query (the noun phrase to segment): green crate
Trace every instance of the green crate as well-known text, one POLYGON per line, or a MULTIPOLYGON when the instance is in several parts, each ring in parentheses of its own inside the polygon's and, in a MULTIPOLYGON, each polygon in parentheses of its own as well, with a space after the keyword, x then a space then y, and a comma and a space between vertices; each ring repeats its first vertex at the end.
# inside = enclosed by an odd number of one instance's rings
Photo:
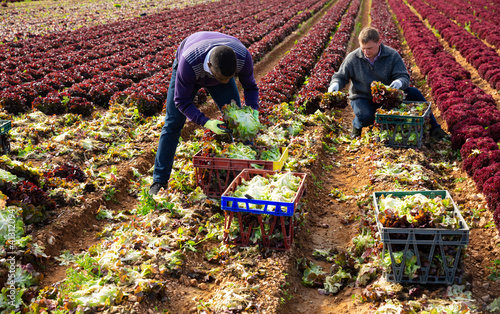
POLYGON ((11 121, 9 120, 0 120, 0 135, 7 134, 8 132, 11 128, 11 121))
POLYGON ((388 250, 391 260, 391 270, 385 272, 386 281, 425 284, 447 284, 462 283, 463 271, 463 260, 466 248, 469 243, 469 229, 448 191, 444 190, 434 190, 430 191, 398 191, 374 192, 375 213, 377 225, 383 245, 382 259, 388 250), (454 206, 454 217, 458 218, 460 227, 456 229, 424 228, 391 228, 382 226, 378 218, 379 212, 378 201, 381 196, 391 195, 395 197, 401 197, 418 193, 420 193, 431 198, 438 196, 451 199, 454 206), (420 266, 420 273, 418 277, 412 278, 404 273, 406 257, 411 249, 417 258, 416 265, 420 266), (402 262, 398 265, 395 260, 395 252, 403 252, 402 262), (441 262, 440 269, 429 264, 435 259, 447 262, 441 262), (433 270, 437 269, 437 273, 433 270))
POLYGON ((375 120, 380 126, 380 133, 387 131, 389 134, 392 130, 392 135, 388 136, 388 141, 384 143, 388 146, 395 147, 416 148, 420 148, 422 145, 425 121, 429 118, 431 111, 431 106, 429 102, 415 101, 403 101, 403 103, 427 103, 428 107, 422 116, 402 115, 375 114, 375 120), (412 135, 417 135, 413 140, 412 135))

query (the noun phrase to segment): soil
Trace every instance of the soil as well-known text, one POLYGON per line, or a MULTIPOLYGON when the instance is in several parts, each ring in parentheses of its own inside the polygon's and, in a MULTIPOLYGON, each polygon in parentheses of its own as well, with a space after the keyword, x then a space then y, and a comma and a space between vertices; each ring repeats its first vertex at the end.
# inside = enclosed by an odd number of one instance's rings
MULTIPOLYGON (((350 144, 340 144, 338 154, 326 154, 319 143, 315 149, 318 155, 313 167, 304 170, 309 174, 306 193, 303 199, 309 212, 306 223, 298 229, 291 251, 269 253, 279 266, 266 265, 266 260, 260 261, 260 266, 278 273, 286 272, 288 283, 270 280, 268 289, 263 287, 259 298, 262 302, 261 313, 369 313, 374 304, 353 302, 353 296, 361 294, 362 288, 347 287, 334 296, 321 295, 316 289, 308 288, 301 284, 302 273, 296 269, 295 262, 298 258, 305 257, 312 259, 313 250, 334 248, 344 249, 351 245, 351 239, 358 233, 358 224, 346 218, 363 216, 364 212, 357 204, 355 199, 341 202, 329 196, 331 189, 338 189, 350 196, 362 187, 372 185, 370 178, 373 166, 369 161, 380 155, 381 147, 370 145, 361 146, 357 151, 348 150, 350 144), (283 304, 276 303, 279 298, 286 300, 283 304), (268 298, 264 298, 266 292, 274 293, 268 298), (275 296, 277 290, 282 294, 275 296), (279 289, 283 284, 287 288, 279 289)), ((99 241, 95 236, 105 224, 94 217, 101 204, 111 209, 133 209, 138 201, 124 193, 120 193, 116 202, 106 202, 99 196, 91 193, 84 206, 60 208, 46 227, 34 232, 33 241, 45 246, 47 255, 58 256, 63 249, 76 253, 86 250, 99 241)), ((500 258, 500 238, 496 229, 487 225, 492 219, 490 212, 486 212, 476 228, 471 229, 469 250, 465 262, 465 280, 469 283, 474 298, 483 307, 500 296, 500 284, 487 279, 492 261, 500 258)), ((164 310, 170 313, 196 313, 196 301, 214 294, 221 282, 210 283, 205 290, 193 285, 186 275, 168 280, 169 302, 136 303, 133 307, 138 313, 159 313, 164 310)), ((448 171, 448 184, 444 186, 452 192, 455 202, 466 208, 486 208, 484 199, 475 189, 474 183, 461 169, 458 159, 456 169, 448 171), (453 179, 466 178, 455 183, 453 179)), ((261 60, 255 64, 255 75, 257 82, 277 64, 284 54, 291 49, 296 41, 304 36, 310 27, 321 18, 325 8, 261 60)), ((149 153, 134 160, 118 165, 119 190, 125 191, 128 180, 132 175, 130 167, 134 167, 144 174, 154 165, 154 154, 149 153)), ((66 269, 51 258, 43 261, 39 270, 45 275, 41 286, 50 285, 64 278, 66 269)), ((336 114, 345 132, 349 133, 353 112, 349 106, 336 114)), ((445 143, 430 143, 420 150, 423 155, 432 159, 445 143)), ((193 254, 187 260, 186 271, 207 264, 201 255, 193 254)), ((363 27, 369 25, 370 0, 364 2, 358 21, 363 27)), ((219 112, 213 102, 209 101, 201 109, 210 117, 218 116, 219 112)), ((425 287, 426 294, 430 296, 440 295, 446 287, 425 287)), ((157 142, 146 141, 140 145, 148 152, 156 148, 157 142)), ((498 94, 475 77, 475 82, 498 99, 498 94)), ((189 135, 197 126, 188 122, 183 131, 182 137, 189 135)), ((418 86, 428 100, 432 100, 427 85, 418 86)), ((416 83, 424 80, 416 67, 412 70, 416 83)), ((326 130, 317 127, 321 140, 326 136, 326 130)), ((445 127, 435 106, 433 110, 438 121, 445 127)), ((394 149, 394 154, 407 154, 406 149, 394 149)), ((456 59, 469 69, 464 59, 456 59)), ((349 47, 355 48, 358 41, 354 40, 349 47)), ((312 134, 316 130, 307 130, 312 134)))

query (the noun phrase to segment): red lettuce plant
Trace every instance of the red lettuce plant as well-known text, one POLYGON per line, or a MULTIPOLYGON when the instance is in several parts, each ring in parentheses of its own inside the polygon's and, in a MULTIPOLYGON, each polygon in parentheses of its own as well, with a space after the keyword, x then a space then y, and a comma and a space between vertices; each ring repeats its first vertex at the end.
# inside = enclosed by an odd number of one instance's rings
POLYGON ((483 188, 483 192, 486 198, 486 200, 488 204, 488 208, 492 211, 496 209, 500 204, 500 176, 496 175, 491 177, 484 183, 483 188))
POLYGON ((1 93, 0 91, 0 108, 4 109, 8 112, 14 114, 23 113, 30 109, 29 108, 26 104, 26 100, 24 98, 17 94, 15 94, 11 92, 6 91, 2 91, 1 93))
POLYGON ((48 115, 62 114, 67 112, 67 107, 60 97, 58 92, 51 92, 48 96, 44 97, 40 97, 35 99, 32 104, 33 109, 36 109, 48 115))
POLYGON ((474 150, 482 151, 486 151, 495 150, 499 149, 497 143, 492 140, 492 139, 488 137, 484 137, 482 138, 478 138, 467 140, 467 142, 461 147, 460 152, 461 155, 463 159, 470 157, 474 150))
POLYGON ((56 177, 63 178, 69 181, 73 181, 84 182, 86 181, 86 176, 84 172, 77 166, 70 163, 65 163, 46 173, 45 177, 49 178, 56 177))
POLYGON ((500 141, 500 122, 494 124, 489 126, 488 129, 489 132, 491 137, 494 141, 500 141))
POLYGON ((497 229, 500 233, 500 204, 499 204, 493 214, 493 218, 495 223, 497 227, 497 229))
MULTIPOLYGON (((460 149, 465 142, 469 139, 475 138, 488 137, 489 133, 482 125, 478 125, 462 124, 460 123, 455 127, 451 137, 451 148, 455 150, 460 149)), ((472 118, 466 120, 470 120, 469 121, 473 119, 478 120, 477 118, 472 118)))
POLYGON ((486 181, 493 176, 498 175, 500 175, 500 163, 493 163, 488 166, 480 169, 474 172, 473 179, 476 184, 476 187, 479 192, 483 192, 483 186, 486 181))
POLYGON ((90 116, 95 109, 93 104, 86 99, 87 98, 79 97, 68 97, 68 100, 66 104, 68 112, 76 114, 79 114, 85 117, 86 117, 90 116))

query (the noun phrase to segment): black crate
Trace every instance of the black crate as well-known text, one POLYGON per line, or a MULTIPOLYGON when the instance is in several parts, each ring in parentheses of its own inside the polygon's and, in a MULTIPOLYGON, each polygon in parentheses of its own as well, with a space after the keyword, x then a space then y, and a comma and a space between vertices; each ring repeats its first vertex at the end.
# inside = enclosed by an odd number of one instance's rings
POLYGON ((9 120, 0 120, 0 135, 7 134, 8 132, 11 128, 11 121, 9 120))
POLYGON ((416 148, 420 148, 422 145, 425 121, 429 119, 431 108, 430 103, 418 101, 405 101, 402 103, 427 103, 428 105, 427 109, 422 116, 402 115, 375 114, 375 120, 380 126, 380 132, 392 132, 392 134, 388 136, 387 141, 383 141, 385 145, 393 147, 416 148), (415 135, 415 139, 411 137, 415 135))
POLYGON ((9 138, 8 133, 12 126, 12 124, 10 120, 0 120, 0 147, 2 150, 2 154, 8 155, 10 152, 10 142, 9 138))
POLYGON ((382 258, 385 258, 387 251, 391 259, 391 270, 385 272, 386 280, 393 282, 400 282, 424 284, 447 284, 462 283, 463 269, 463 262, 466 247, 469 243, 469 229, 447 190, 435 190, 433 191, 378 192, 374 193, 375 214, 378 228, 383 245, 382 258), (400 197, 420 193, 431 198, 438 196, 445 198, 450 198, 454 206, 454 217, 458 218, 460 227, 456 229, 424 228, 390 228, 382 226, 378 217, 379 213, 378 200, 381 195, 391 195, 395 197, 400 197), (405 273, 405 264, 406 258, 412 251, 417 259, 416 265, 420 266, 419 276, 412 278, 405 273), (402 253, 401 263, 396 263, 396 255, 402 253))

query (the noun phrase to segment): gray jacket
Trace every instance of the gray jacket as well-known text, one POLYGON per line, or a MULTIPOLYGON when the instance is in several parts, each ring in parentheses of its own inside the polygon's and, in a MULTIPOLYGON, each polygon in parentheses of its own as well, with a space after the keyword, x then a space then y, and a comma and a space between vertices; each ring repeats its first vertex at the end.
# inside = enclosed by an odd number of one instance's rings
POLYGON ((351 84, 349 90, 349 98, 354 99, 361 98, 372 99, 370 86, 373 81, 379 81, 387 85, 398 78, 402 83, 401 91, 409 87, 409 75, 403 60, 397 51, 390 47, 381 44, 381 54, 372 66, 366 58, 360 48, 349 53, 342 63, 338 71, 332 77, 330 84, 339 83, 339 90, 343 88, 351 79, 351 84))

